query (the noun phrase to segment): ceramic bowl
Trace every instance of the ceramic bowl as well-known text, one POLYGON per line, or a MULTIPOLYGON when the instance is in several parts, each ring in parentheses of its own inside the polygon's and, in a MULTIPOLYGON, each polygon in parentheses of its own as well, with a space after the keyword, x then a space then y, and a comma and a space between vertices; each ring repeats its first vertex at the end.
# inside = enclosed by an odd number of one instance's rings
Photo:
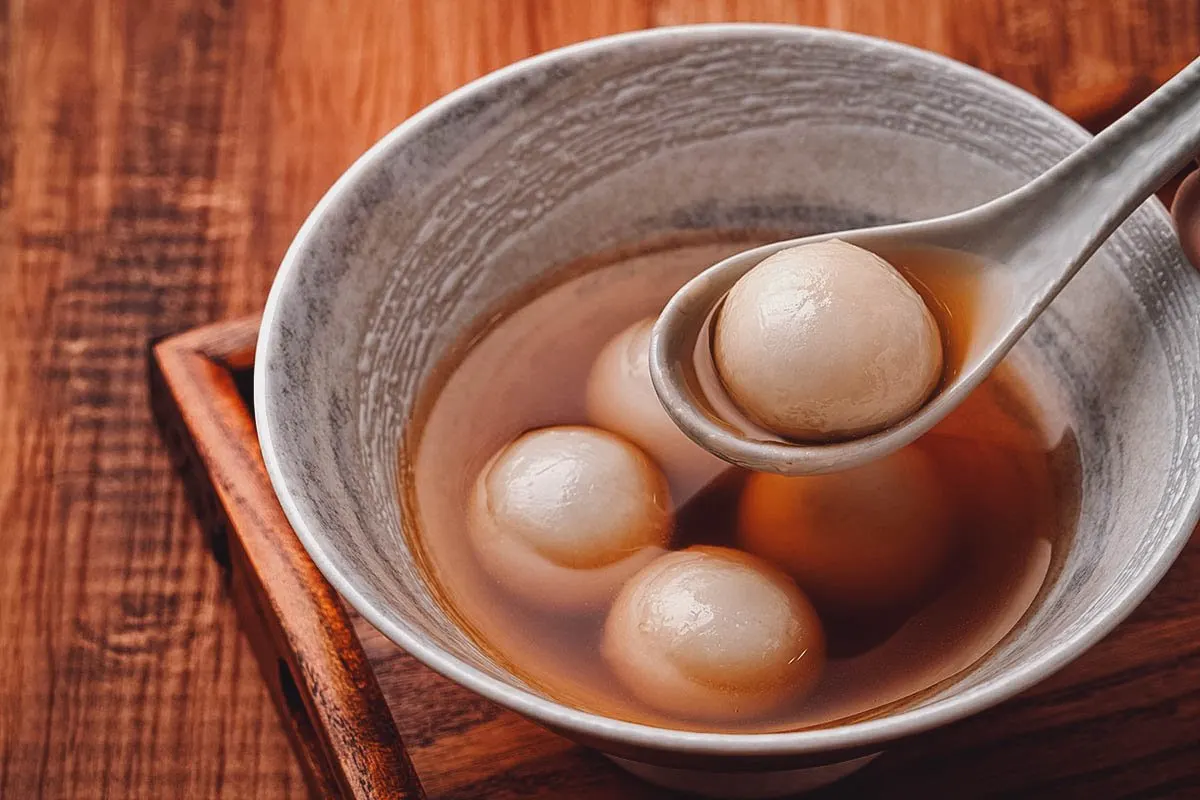
POLYGON ((763 796, 804 788, 848 772, 893 741, 991 707, 1051 674, 1103 637, 1145 597, 1180 551, 1196 521, 1200 486, 1200 336, 1200 278, 1187 266, 1162 205, 1152 200, 1135 212, 1025 336, 1012 357, 1032 364, 1038 404, 1077 440, 1083 469, 1078 526, 1052 580, 1017 629, 967 673, 878 718, 824 729, 772 734, 720 734, 656 728, 593 715, 556 702, 502 669, 455 625, 435 599, 407 544, 416 522, 397 486, 406 479, 396 452, 419 432, 428 385, 469 330, 571 261, 631 244, 702 231, 775 230, 793 235, 936 216, 985 202, 1040 173, 1086 141, 1085 131, 1039 100, 975 69, 916 49, 860 36, 796 27, 746 25, 662 29, 587 42, 517 63, 457 90, 397 127, 352 166, 313 210, 285 257, 266 306, 257 356, 255 399, 262 452, 280 500, 301 541, 333 586, 371 623, 430 668, 502 705, 608 754, 644 777, 670 785, 763 796))

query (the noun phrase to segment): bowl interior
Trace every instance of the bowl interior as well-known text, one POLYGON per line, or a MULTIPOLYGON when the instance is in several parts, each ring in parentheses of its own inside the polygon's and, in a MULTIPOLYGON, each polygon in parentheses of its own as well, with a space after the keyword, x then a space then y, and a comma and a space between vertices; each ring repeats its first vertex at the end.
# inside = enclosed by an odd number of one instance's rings
MULTIPOLYGON (((794 235, 939 215, 983 202, 1038 174, 1085 141, 1086 134, 1046 105, 991 78, 932 55, 860 37, 798 28, 723 26, 672 30, 601 40, 524 62, 462 89, 401 126, 354 166, 316 210, 291 248, 272 292, 259 351, 257 397, 263 452, 288 515, 320 568, 367 618, 425 662, 499 701, 565 729, 618 739, 638 732, 548 703, 490 660, 450 619, 431 593, 407 543, 418 521, 405 492, 407 464, 428 400, 446 362, 487 319, 556 277, 564 264, 617 247, 710 231, 770 231, 794 235)), ((1078 529, 1054 583, 1019 630, 960 681, 926 697, 862 735, 895 734, 994 702, 1048 673, 1107 631, 1151 588, 1189 535, 1197 500, 1198 425, 1200 282, 1184 263, 1164 211, 1154 200, 1135 213, 1024 338, 1013 357, 1032 366, 1033 390, 1054 427, 1077 438, 1083 467, 1078 529)), ((830 743, 830 731, 774 735, 779 747, 800 750, 830 743)), ((655 743, 728 746, 729 736, 658 732, 655 743)))

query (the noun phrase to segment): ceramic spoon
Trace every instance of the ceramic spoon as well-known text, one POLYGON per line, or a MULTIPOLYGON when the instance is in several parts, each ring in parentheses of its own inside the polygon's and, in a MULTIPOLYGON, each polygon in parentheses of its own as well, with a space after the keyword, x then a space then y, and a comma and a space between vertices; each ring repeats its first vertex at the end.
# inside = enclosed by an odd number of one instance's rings
POLYGON ((669 301, 652 331, 650 369, 656 392, 672 419, 694 441, 719 457, 746 468, 796 476, 830 472, 857 466, 896 451, 930 430, 979 385, 1094 252, 1130 214, 1200 151, 1200 58, 1124 116, 1050 170, 1019 189, 972 209, 925 221, 825 234, 771 244, 740 253, 716 264, 689 282, 669 301), (970 282, 980 288, 983 313, 973 320, 971 345, 956 374, 945 376, 939 391, 918 411, 889 429, 856 439, 833 443, 805 444, 787 442, 736 424, 715 409, 696 369, 697 344, 711 316, 734 283, 766 257, 782 249, 835 237, 882 254, 918 248, 939 248, 964 254, 960 268, 977 271, 970 282))

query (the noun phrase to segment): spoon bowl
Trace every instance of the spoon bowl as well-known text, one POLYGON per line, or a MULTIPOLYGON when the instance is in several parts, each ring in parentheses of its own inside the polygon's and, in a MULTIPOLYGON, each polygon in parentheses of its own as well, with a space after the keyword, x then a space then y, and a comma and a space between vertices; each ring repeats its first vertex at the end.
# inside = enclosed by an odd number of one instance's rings
MULTIPOLYGON (((930 220, 823 234, 770 244, 739 253, 712 266, 687 283, 670 299, 652 330, 649 366, 654 387, 670 418, 696 443, 725 460, 748 469, 796 476, 826 473, 855 467, 897 451, 931 430, 982 382, 1081 267, 1118 226, 1200 150, 1200 58, 1098 136, 1032 182, 981 206, 930 220), (862 437, 831 443, 809 444, 786 441, 746 421, 723 392, 711 366, 709 334, 712 321, 725 295, 741 277, 778 250, 837 238, 887 258, 899 252, 937 254, 928 261, 962 271, 957 281, 975 286, 979 296, 968 342, 942 342, 959 357, 948 360, 939 389, 921 408, 895 426, 862 437)), ((918 265, 910 278, 923 283, 918 265)))

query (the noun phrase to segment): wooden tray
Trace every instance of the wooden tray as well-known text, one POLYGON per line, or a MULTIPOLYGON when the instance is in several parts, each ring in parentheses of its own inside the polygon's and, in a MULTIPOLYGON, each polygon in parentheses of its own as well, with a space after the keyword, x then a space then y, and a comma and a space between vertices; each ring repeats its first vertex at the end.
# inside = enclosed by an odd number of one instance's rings
MULTIPOLYGON (((256 440, 250 391, 258 319, 245 319, 196 329, 158 342, 150 351, 155 411, 217 558, 228 567, 230 593, 315 795, 363 798, 635 798, 665 795, 632 779, 598 755, 566 741, 434 674, 389 642, 345 604, 319 573, 288 525, 269 482, 256 440)), ((1192 543, 1146 603, 1113 634, 1055 677, 1001 706, 957 724, 898 744, 865 770, 813 797, 1010 795, 1111 797, 1124 796, 1200 797, 1200 591, 1200 547, 1192 543)))

